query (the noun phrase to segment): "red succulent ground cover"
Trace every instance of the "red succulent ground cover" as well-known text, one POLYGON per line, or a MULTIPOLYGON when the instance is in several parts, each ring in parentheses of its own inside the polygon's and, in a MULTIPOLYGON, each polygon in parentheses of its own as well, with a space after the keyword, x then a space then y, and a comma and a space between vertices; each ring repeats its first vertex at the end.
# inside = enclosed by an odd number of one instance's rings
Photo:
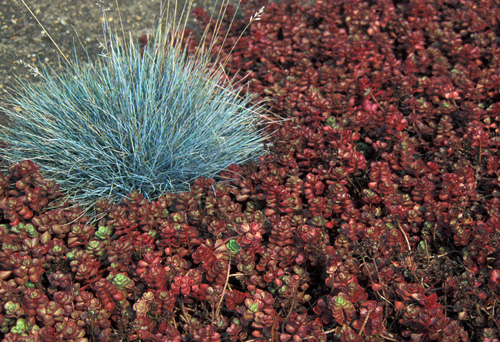
MULTIPOLYGON (((0 206, 5 223, 0 228, 0 331, 5 334, 3 341, 249 341, 500 341, 500 93, 500 8, 497 2, 464 0, 354 1, 319 0, 310 4, 287 1, 267 4, 260 21, 254 22, 230 52, 246 23, 244 19, 234 24, 215 52, 228 59, 228 74, 248 78, 250 90, 267 100, 273 112, 286 119, 276 130, 269 155, 252 164, 231 167, 220 176, 224 182, 199 177, 188 192, 166 195, 151 203, 135 192, 118 205, 102 200, 95 205, 102 218, 95 225, 76 207, 50 209, 50 202, 60 199, 57 185, 44 179, 30 160, 14 166, 0 177, 0 206)), ((262 1, 245 3, 248 17, 262 7, 262 1)), ((209 21, 208 15, 199 9, 196 13, 202 25, 209 21)))

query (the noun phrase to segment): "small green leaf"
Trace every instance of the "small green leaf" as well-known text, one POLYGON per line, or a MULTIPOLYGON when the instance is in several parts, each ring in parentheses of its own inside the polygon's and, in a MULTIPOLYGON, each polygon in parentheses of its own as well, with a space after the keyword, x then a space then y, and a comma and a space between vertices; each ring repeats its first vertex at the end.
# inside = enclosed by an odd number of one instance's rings
POLYGON ((17 320, 15 327, 12 328, 11 331, 13 333, 19 334, 23 336, 27 336, 28 328, 28 326, 25 320, 21 318, 17 320))
POLYGON ((233 254, 238 254, 241 249, 241 247, 238 243, 236 239, 232 239, 234 240, 230 240, 226 245, 229 251, 233 254))

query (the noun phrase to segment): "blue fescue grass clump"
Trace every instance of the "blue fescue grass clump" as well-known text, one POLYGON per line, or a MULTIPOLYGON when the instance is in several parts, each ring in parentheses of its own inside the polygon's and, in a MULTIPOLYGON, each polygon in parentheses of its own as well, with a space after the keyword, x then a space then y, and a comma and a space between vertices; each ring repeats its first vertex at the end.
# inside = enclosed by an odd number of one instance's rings
POLYGON ((264 153, 263 143, 267 137, 262 132, 261 104, 251 104, 251 96, 241 96, 242 85, 222 83, 223 72, 211 66, 211 57, 200 49, 196 55, 189 55, 181 44, 181 33, 169 27, 163 30, 160 23, 149 43, 143 50, 130 37, 127 44, 120 44, 118 36, 107 29, 105 49, 94 63, 81 63, 77 58, 64 64, 65 71, 57 74, 52 68, 42 68, 39 74, 43 81, 37 85, 20 82, 10 100, 12 108, 4 108, 10 122, 0 130, 0 140, 9 145, 1 153, 12 164, 28 159, 38 164, 45 177, 56 181, 72 200, 88 207, 99 198, 108 198, 117 201, 135 189, 151 200, 164 193, 187 190, 191 181, 200 176, 212 177, 232 163, 242 163, 264 153))

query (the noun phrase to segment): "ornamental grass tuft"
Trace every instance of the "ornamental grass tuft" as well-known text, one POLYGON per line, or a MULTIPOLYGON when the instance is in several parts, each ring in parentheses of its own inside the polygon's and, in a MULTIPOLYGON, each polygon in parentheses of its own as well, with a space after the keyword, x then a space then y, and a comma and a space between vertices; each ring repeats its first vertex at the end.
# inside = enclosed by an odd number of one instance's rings
POLYGON ((103 51, 94 62, 83 63, 77 58, 63 62, 64 72, 56 73, 51 67, 42 67, 38 73, 43 80, 38 86, 21 81, 14 89, 10 102, 10 108, 4 108, 10 122, 0 130, 0 140, 8 145, 1 153, 12 164, 28 159, 38 164, 45 177, 56 180, 68 197, 85 207, 90 207, 98 198, 106 198, 116 201, 136 190, 151 200, 162 194, 187 190, 191 181, 200 176, 212 177, 231 164, 244 162, 264 153, 265 138, 261 103, 252 104, 250 95, 243 90, 244 85, 226 80, 219 61, 207 53, 210 49, 198 49, 196 54, 189 54, 183 44, 183 29, 160 21, 148 43, 142 49, 133 38, 125 39, 105 24, 105 42, 103 51))

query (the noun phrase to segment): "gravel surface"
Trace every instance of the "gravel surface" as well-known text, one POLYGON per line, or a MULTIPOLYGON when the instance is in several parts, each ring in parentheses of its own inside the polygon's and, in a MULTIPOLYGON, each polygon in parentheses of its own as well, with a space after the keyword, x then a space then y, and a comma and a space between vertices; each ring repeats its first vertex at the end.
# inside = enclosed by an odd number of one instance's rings
MULTIPOLYGON (((85 60, 85 48, 91 60, 100 53, 99 42, 103 36, 103 9, 111 25, 119 25, 119 19, 121 14, 124 31, 130 32, 135 39, 154 27, 159 16, 162 0, 118 0, 119 12, 114 0, 24 0, 66 56, 74 56, 75 52, 81 60, 85 60)), ((30 74, 30 70, 20 60, 35 67, 45 64, 59 71, 59 60, 61 56, 51 40, 20 0, 0 0, 0 107, 7 105, 6 100, 17 75, 24 82, 37 83, 39 79, 30 74)), ((193 2, 193 8, 199 6, 211 10, 221 0, 198 0, 193 2)), ((178 0, 178 12, 180 13, 185 0, 178 0)), ((5 123, 5 115, 0 110, 0 123, 5 123)), ((191 20, 190 27, 195 25, 191 20)))

